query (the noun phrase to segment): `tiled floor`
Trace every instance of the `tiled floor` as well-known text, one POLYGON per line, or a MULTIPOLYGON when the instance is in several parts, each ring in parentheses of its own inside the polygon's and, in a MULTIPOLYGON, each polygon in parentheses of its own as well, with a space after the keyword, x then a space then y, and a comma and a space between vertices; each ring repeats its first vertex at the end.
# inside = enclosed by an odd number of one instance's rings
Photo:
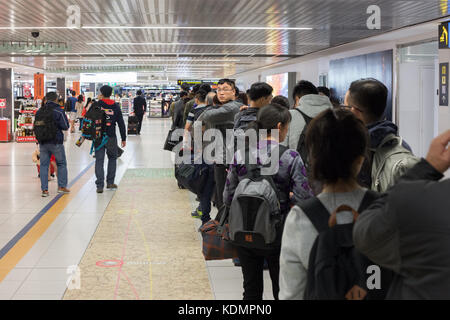
MULTIPOLYGON (((61 299, 66 289, 66 282, 69 276, 67 272, 68 266, 79 264, 115 192, 106 192, 100 195, 95 194, 95 178, 91 172, 91 177, 81 188, 76 195, 42 236, 0 284, 0 299, 61 299)), ((51 198, 40 198, 40 185, 35 165, 31 162, 31 155, 35 148, 35 144, 0 143, 0 249, 4 247, 22 228, 56 196, 56 181, 49 182, 51 198)), ((126 170, 136 168, 173 168, 173 154, 161 150, 171 121, 156 119, 147 119, 143 126, 142 135, 129 137, 126 151, 118 162, 116 183, 119 183, 126 170)), ((212 290, 216 299, 242 299, 242 274, 240 268, 234 266, 231 260, 221 261, 205 262, 208 272, 212 290)), ((94 160, 89 154, 89 146, 87 142, 80 148, 74 146, 79 134, 70 135, 65 144, 68 164, 69 182, 74 179, 94 160)), ((265 299, 273 299, 269 274, 265 272, 265 299)), ((197 230, 201 221, 193 219, 192 224, 197 230)), ((192 209, 196 206, 195 197, 191 196, 192 209)), ((200 234, 198 234, 200 251, 200 234)))

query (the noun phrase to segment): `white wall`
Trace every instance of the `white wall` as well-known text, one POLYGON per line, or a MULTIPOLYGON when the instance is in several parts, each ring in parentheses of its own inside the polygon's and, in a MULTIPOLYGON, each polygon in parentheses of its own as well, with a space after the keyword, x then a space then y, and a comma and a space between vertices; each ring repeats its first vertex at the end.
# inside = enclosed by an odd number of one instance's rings
MULTIPOLYGON (((340 46, 286 61, 277 64, 238 74, 231 76, 237 79, 241 79, 247 90, 251 84, 259 80, 264 81, 266 76, 276 74, 288 72, 297 72, 297 80, 307 80, 318 86, 319 74, 329 73, 329 64, 331 60, 350 57, 392 49, 394 58, 393 83, 393 110, 394 122, 397 122, 397 93, 398 87, 397 50, 397 46, 421 41, 437 39, 438 22, 432 22, 426 24, 402 29, 379 36, 361 40, 356 42, 340 46)), ((438 109, 438 133, 442 133, 450 128, 450 107, 441 107, 436 106, 438 109)), ((450 50, 440 50, 439 58, 440 62, 450 62, 450 50)), ((450 169, 446 176, 450 178, 450 169)))
POLYGON ((388 50, 393 50, 394 61, 393 80, 393 114, 394 122, 397 122, 397 102, 395 97, 397 96, 397 46, 403 44, 433 39, 437 37, 438 22, 434 22, 412 27, 405 28, 374 37, 343 45, 333 48, 324 50, 298 58, 288 60, 272 65, 247 72, 231 75, 228 77, 237 79, 242 83, 245 89, 249 89, 251 84, 260 80, 265 81, 265 76, 288 72, 297 72, 297 81, 302 80, 307 80, 318 86, 319 82, 319 75, 324 74, 328 74, 330 61, 345 58, 388 50))

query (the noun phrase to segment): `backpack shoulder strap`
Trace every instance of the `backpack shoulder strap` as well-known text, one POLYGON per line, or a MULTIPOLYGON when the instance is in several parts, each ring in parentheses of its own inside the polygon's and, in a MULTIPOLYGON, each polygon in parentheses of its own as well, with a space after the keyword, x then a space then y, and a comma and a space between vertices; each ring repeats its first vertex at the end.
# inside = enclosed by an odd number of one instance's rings
POLYGON ((378 148, 383 148, 387 143, 392 141, 395 140, 397 141, 397 145, 402 145, 402 138, 397 136, 396 135, 391 133, 392 134, 389 134, 383 139, 378 148))
POLYGON ((330 214, 328 211, 319 199, 315 197, 309 199, 298 204, 298 205, 309 219, 319 233, 325 231, 329 228, 328 223, 330 218, 330 214))
POLYGON ((294 108, 294 110, 298 111, 302 116, 304 119, 306 123, 306 126, 305 127, 311 122, 313 118, 311 118, 311 117, 307 115, 298 108, 294 108))
POLYGON ((373 201, 377 200, 380 196, 381 195, 377 192, 371 190, 367 190, 365 194, 358 210, 358 213, 360 213, 367 209, 372 203, 373 201))
POLYGON ((306 137, 306 132, 309 124, 312 120, 313 118, 310 117, 300 110, 301 109, 295 108, 294 110, 298 111, 302 116, 305 122, 305 126, 304 126, 299 139, 297 146, 297 150, 300 154, 302 156, 302 160, 305 162, 306 155, 304 154, 302 154, 301 146, 305 143, 306 137))
POLYGON ((288 147, 281 144, 279 144, 279 155, 280 159, 281 157, 285 152, 289 150, 289 148, 288 147))

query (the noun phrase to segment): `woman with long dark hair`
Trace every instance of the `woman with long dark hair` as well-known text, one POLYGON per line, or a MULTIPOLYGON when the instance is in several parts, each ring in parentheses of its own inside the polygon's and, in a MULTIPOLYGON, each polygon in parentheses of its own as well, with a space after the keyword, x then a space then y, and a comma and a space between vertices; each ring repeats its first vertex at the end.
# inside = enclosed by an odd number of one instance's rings
MULTIPOLYGON (((323 190, 317 197, 319 204, 313 206, 300 203, 291 210, 286 221, 282 242, 280 265, 280 298, 288 300, 300 300, 304 298, 311 250, 318 235, 318 232, 304 210, 309 210, 311 214, 320 215, 319 209, 323 207, 330 215, 343 205, 358 211, 361 205, 374 196, 373 194, 366 199, 367 190, 359 185, 357 178, 367 153, 369 139, 367 130, 364 124, 349 111, 339 108, 324 111, 312 120, 306 133, 306 144, 309 151, 309 160, 312 179, 323 184, 323 190)), ((368 294, 377 299, 385 294, 389 283, 390 275, 382 274, 383 290, 376 290, 368 294)), ((336 218, 336 224, 348 224, 353 223, 354 217, 350 212, 344 212, 336 218)), ((361 298, 365 294, 359 291, 361 298)), ((328 282, 335 279, 327 279, 328 282)))
MULTIPOLYGON (((242 268, 244 280, 244 300, 263 300, 263 272, 264 260, 268 261, 268 266, 272 282, 273 296, 278 299, 279 286, 278 282, 279 274, 279 261, 283 228, 283 222, 292 204, 312 196, 306 177, 306 172, 300 156, 297 151, 285 148, 285 152, 279 151, 278 171, 271 177, 279 195, 281 218, 281 223, 278 227, 276 239, 273 245, 266 249, 251 249, 241 246, 237 246, 238 255, 242 268)), ((249 146, 248 152, 255 152, 254 159, 258 159, 257 163, 260 165, 266 161, 260 159, 261 152, 267 152, 267 159, 271 159, 274 149, 282 150, 280 144, 286 137, 291 119, 289 110, 277 105, 268 105, 261 108, 257 116, 257 120, 249 125, 248 130, 255 130, 258 137, 262 130, 267 131, 267 137, 258 141, 257 146, 249 146), (278 134, 274 134, 277 129, 278 134)), ((238 150, 234 158, 234 163, 230 166, 224 193, 224 201, 227 206, 231 206, 238 183, 247 177, 247 167, 243 159, 242 151, 238 150)))
POLYGON ((79 122, 79 131, 81 131, 82 127, 82 123, 83 115, 82 117, 83 107, 84 107, 83 104, 84 99, 83 95, 79 95, 75 106, 77 114, 77 118, 79 122))

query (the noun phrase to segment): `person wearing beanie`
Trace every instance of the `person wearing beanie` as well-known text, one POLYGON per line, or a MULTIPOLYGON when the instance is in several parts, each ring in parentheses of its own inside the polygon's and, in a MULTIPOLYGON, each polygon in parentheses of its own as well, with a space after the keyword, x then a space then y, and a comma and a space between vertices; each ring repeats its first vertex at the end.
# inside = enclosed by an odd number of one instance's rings
POLYGON ((105 152, 108 157, 108 165, 106 181, 107 181, 107 190, 116 190, 118 186, 114 183, 116 172, 117 160, 119 151, 116 134, 116 123, 118 124, 122 142, 121 146, 126 147, 126 127, 120 107, 114 100, 110 99, 113 89, 109 86, 106 85, 100 88, 101 95, 100 93, 98 104, 105 113, 105 120, 106 118, 104 129, 107 136, 108 136, 108 140, 107 144, 95 152, 95 156, 96 162, 95 166, 97 193, 103 193, 105 179, 104 168, 105 152))

